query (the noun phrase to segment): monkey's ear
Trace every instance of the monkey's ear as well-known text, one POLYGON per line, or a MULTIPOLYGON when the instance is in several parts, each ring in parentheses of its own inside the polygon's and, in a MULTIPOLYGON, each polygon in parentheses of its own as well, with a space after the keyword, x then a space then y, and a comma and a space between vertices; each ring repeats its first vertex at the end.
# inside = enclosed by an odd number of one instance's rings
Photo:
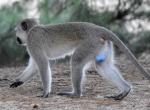
POLYGON ((24 31, 28 30, 27 29, 27 24, 24 20, 24 22, 21 22, 21 26, 24 31))

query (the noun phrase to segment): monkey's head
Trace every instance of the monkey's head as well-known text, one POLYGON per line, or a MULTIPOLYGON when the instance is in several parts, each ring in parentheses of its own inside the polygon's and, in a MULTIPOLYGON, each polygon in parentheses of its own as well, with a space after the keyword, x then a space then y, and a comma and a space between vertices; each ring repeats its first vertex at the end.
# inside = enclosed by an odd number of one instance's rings
POLYGON ((18 44, 22 45, 26 45, 27 41, 28 33, 32 27, 34 27, 37 23, 35 19, 23 19, 25 20, 21 20, 20 23, 19 21, 15 29, 16 31, 16 39, 18 43, 18 44))

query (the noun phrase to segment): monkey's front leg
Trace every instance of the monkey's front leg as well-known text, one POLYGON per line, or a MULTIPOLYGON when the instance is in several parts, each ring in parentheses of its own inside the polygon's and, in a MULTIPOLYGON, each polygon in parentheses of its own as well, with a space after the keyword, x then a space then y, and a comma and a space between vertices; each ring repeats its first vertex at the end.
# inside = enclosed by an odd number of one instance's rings
POLYGON ((51 89, 51 79, 52 81, 51 75, 51 71, 49 61, 45 53, 43 52, 39 53, 37 53, 34 59, 35 59, 36 62, 38 66, 42 81, 44 90, 43 94, 40 96, 37 97, 44 97, 45 98, 49 96, 51 89))
POLYGON ((49 95, 51 91, 51 79, 52 81, 51 75, 51 71, 49 65, 50 64, 46 65, 42 63, 40 64, 43 64, 43 67, 41 67, 39 66, 41 78, 42 80, 44 91, 42 95, 37 97, 42 97, 47 98, 49 95))
POLYGON ((19 86, 23 84, 25 82, 29 80, 38 73, 38 69, 36 64, 32 57, 30 57, 29 63, 27 67, 21 75, 17 78, 15 82, 13 82, 10 86, 10 88, 14 88, 19 86))

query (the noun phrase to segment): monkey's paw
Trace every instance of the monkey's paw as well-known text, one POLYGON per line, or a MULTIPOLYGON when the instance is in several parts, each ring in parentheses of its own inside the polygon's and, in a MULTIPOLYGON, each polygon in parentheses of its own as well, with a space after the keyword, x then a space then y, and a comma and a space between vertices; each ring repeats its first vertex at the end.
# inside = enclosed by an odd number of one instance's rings
POLYGON ((10 88, 15 88, 23 84, 23 82, 21 81, 17 81, 13 83, 10 85, 10 88))
POLYGON ((103 98, 111 98, 115 100, 121 100, 125 97, 127 96, 130 91, 129 89, 129 91, 120 93, 120 94, 113 96, 106 96, 103 98))
POLYGON ((44 91, 43 95, 36 96, 39 97, 44 98, 48 98, 50 93, 45 93, 44 91))
POLYGON ((76 94, 72 92, 61 92, 56 95, 63 95, 73 98, 79 98, 81 95, 77 93, 76 94))

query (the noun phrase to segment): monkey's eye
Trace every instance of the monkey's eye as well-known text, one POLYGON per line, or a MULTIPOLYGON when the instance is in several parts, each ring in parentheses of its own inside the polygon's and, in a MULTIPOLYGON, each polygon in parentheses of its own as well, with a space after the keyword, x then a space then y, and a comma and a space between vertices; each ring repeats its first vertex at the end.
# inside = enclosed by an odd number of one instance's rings
POLYGON ((26 31, 27 29, 27 23, 26 22, 22 22, 21 25, 22 29, 26 31))

